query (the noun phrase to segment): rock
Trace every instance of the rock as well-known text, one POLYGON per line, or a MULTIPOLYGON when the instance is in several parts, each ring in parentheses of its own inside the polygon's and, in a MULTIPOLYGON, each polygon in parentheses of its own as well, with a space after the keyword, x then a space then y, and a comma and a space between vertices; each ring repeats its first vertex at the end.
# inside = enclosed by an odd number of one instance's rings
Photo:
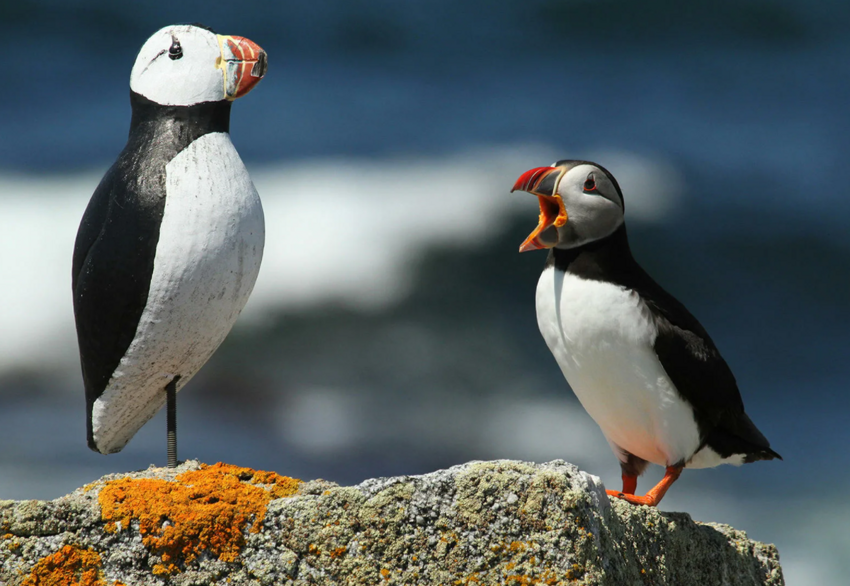
POLYGON ((222 464, 207 466, 191 460, 174 470, 155 468, 132 474, 108 476, 55 501, 0 501, 0 583, 29 586, 40 584, 132 585, 141 584, 372 584, 471 585, 499 584, 676 585, 779 585, 784 583, 776 547, 749 540, 744 533, 727 526, 694 522, 686 513, 668 513, 609 500, 599 480, 562 461, 534 464, 512 461, 474 462, 420 476, 372 479, 350 488, 323 481, 302 482, 275 474, 222 464))

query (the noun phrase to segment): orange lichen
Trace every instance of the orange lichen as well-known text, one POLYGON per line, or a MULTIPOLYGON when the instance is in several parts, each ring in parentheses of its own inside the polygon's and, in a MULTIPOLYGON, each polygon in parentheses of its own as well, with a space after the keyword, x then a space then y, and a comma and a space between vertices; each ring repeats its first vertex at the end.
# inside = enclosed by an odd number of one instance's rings
POLYGON ((99 499, 106 531, 126 530, 137 520, 144 545, 155 554, 161 556, 162 562, 153 567, 153 574, 168 575, 180 571, 180 565, 191 563, 204 551, 224 562, 235 562, 245 542, 244 529, 250 525, 250 532, 259 532, 265 515, 267 505, 272 499, 290 496, 296 493, 301 481, 267 472, 220 463, 212 466, 202 465, 201 469, 182 473, 173 482, 159 479, 140 479, 124 478, 109 482, 100 490, 99 499))
POLYGON ((39 560, 33 568, 27 578, 22 582, 20 586, 106 586, 105 582, 100 575, 101 559, 97 552, 90 549, 82 549, 69 545, 65 545, 58 551, 39 560))
POLYGON ((332 550, 331 550, 329 554, 332 559, 335 559, 341 557, 346 553, 347 549, 346 547, 340 547, 332 550))
POLYGON ((381 575, 385 581, 389 580, 390 573, 390 569, 383 568, 379 571, 381 575))
POLYGON ((559 583, 557 576, 552 571, 546 571, 542 576, 512 575, 505 577, 505 584, 508 584, 520 586, 529 586, 542 584, 549 586, 553 586, 559 583))

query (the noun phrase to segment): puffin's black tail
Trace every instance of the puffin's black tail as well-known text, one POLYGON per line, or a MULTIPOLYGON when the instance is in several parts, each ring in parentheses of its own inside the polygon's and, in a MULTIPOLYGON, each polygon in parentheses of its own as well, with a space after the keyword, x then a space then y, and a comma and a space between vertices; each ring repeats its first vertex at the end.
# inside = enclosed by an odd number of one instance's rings
POLYGON ((729 419, 724 420, 725 425, 719 426, 710 431, 705 443, 724 458, 734 455, 744 455, 744 463, 750 463, 761 460, 783 459, 780 454, 770 448, 769 442, 743 410, 730 423, 729 419))
POLYGON ((751 451, 744 452, 744 463, 750 463, 762 460, 771 460, 776 459, 783 460, 782 456, 768 446, 764 447, 756 447, 754 445, 751 451))
POLYGON ((783 460, 782 456, 770 448, 767 448, 756 453, 746 454, 744 462, 749 463, 760 460, 771 460, 776 459, 783 460))

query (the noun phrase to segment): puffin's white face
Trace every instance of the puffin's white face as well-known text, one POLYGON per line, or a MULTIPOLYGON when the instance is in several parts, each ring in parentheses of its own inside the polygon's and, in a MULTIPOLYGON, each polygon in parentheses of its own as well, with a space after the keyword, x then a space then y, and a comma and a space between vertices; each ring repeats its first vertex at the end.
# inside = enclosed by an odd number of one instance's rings
POLYGON ((539 225, 520 246, 520 252, 531 250, 556 247, 561 248, 572 248, 611 235, 624 221, 624 209, 620 189, 608 172, 598 165, 589 162, 564 160, 549 167, 536 168, 522 174, 511 191, 522 190, 538 196, 540 207, 539 225))
POLYGON ((158 31, 148 39, 141 49, 131 73, 130 84, 131 90, 161 105, 179 105, 184 106, 227 99, 232 100, 245 94, 264 76, 267 66, 266 53, 252 41, 241 37, 217 35, 209 30, 192 25, 172 25, 158 31))

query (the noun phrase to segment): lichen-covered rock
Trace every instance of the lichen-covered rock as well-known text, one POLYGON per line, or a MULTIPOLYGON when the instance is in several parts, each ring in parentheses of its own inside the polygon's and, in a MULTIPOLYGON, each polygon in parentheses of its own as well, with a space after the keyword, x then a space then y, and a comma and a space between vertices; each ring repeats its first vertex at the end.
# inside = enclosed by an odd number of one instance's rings
POLYGON ((0 501, 0 584, 20 585, 251 584, 360 584, 483 585, 487 584, 688 585, 783 585, 776 547, 755 542, 728 526, 696 523, 685 513, 667 513, 608 499, 598 479, 561 460, 539 465, 512 461, 474 462, 421 476, 373 479, 351 488, 320 481, 303 483, 276 474, 221 464, 209 467, 190 460, 175 470, 155 468, 133 474, 108 476, 55 501, 0 501))

